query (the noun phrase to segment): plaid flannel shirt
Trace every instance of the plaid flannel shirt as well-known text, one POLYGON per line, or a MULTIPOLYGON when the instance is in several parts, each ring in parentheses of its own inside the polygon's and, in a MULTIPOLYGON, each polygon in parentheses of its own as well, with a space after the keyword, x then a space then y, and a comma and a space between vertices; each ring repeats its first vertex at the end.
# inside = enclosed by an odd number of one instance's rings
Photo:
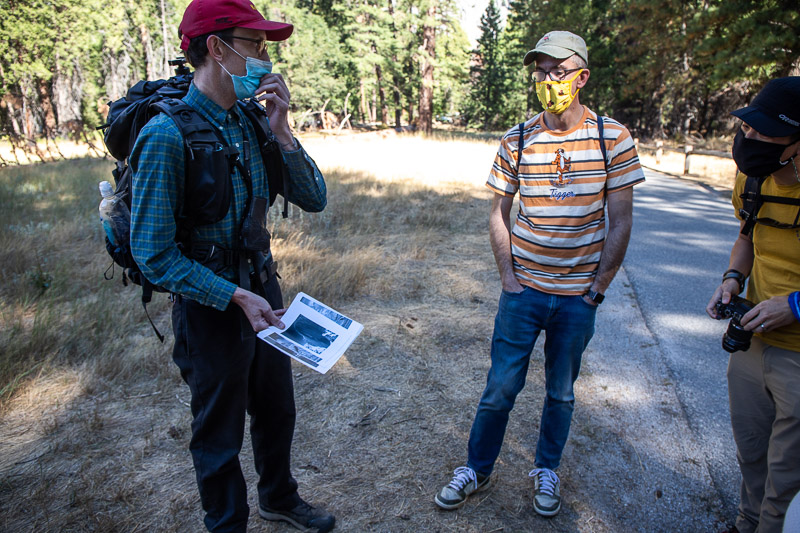
MULTIPOLYGON (((179 128, 166 114, 158 114, 141 130, 129 159, 133 174, 132 193, 131 250, 142 272, 150 282, 175 293, 220 310, 226 309, 237 286, 235 268, 230 268, 218 276, 201 264, 182 255, 175 242, 177 218, 182 209, 184 176, 184 143, 179 128)), ((321 172, 299 143, 297 150, 282 153, 290 173, 288 200, 306 211, 320 211, 326 206, 326 186, 321 172)), ((246 138, 252 148, 258 145, 253 125, 234 107, 230 110, 223 109, 198 90, 193 83, 183 101, 195 109, 214 126, 218 128, 227 142, 243 151, 243 143, 246 138)), ((218 223, 193 228, 193 240, 218 243, 226 248, 235 248, 238 243, 238 229, 245 213, 248 189, 237 167, 232 175, 234 199, 226 216, 218 223)), ((268 197, 268 182, 260 152, 255 148, 251 153, 250 165, 254 196, 268 197)))

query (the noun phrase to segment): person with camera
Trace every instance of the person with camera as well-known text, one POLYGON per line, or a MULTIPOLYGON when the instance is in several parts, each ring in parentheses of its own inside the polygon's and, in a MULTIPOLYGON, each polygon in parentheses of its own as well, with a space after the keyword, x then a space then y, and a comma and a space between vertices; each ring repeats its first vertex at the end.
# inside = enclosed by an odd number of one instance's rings
POLYGON ((769 81, 748 106, 733 112, 742 122, 734 140, 732 154, 739 170, 732 195, 732 202, 741 224, 740 233, 731 250, 729 267, 705 309, 713 319, 732 317, 723 341, 724 348, 731 353, 727 372, 732 429, 742 478, 737 519, 730 532, 780 533, 789 502, 800 489, 800 171, 800 105, 800 77, 786 77, 769 81), (746 299, 739 297, 747 281, 746 299))
POLYGON ((266 44, 287 39, 293 31, 293 25, 266 20, 248 0, 193 0, 186 9, 179 27, 181 48, 195 70, 192 83, 182 101, 194 111, 183 114, 202 117, 201 126, 216 132, 219 142, 211 146, 189 146, 174 120, 165 113, 155 115, 141 131, 129 159, 133 174, 131 245, 134 258, 148 281, 175 294, 172 317, 175 340, 172 356, 191 392, 192 428, 190 448, 208 531, 245 533, 249 514, 247 489, 239 460, 244 437, 246 413, 250 415, 250 433, 257 480, 258 513, 267 520, 285 521, 304 531, 326 532, 334 528, 335 516, 304 501, 298 494, 298 485, 289 468, 296 412, 290 359, 257 338, 255 333, 273 325, 282 328, 283 303, 276 270, 269 248, 266 212, 273 167, 266 168, 258 135, 274 136, 281 158, 269 158, 282 162, 283 196, 306 211, 319 212, 326 206, 326 185, 318 168, 291 133, 287 119, 290 94, 282 75, 273 73, 266 44), (237 100, 256 99, 262 104, 271 132, 247 118, 237 100))
POLYGON ((489 237, 502 285, 491 346, 491 366, 470 432, 466 465, 457 468, 450 482, 435 495, 435 503, 446 511, 461 507, 470 495, 490 487, 492 472, 502 446, 510 412, 525 383, 532 351, 540 333, 545 331, 544 359, 545 392, 533 470, 528 474, 533 480, 533 508, 539 515, 552 517, 561 509, 560 481, 557 472, 568 437, 575 401, 573 385, 579 375, 582 355, 594 333, 596 311, 625 256, 632 225, 633 186, 645 180, 632 137, 623 124, 599 115, 580 103, 579 93, 589 80, 587 45, 581 37, 567 31, 553 31, 545 34, 523 60, 524 66, 535 64, 532 75, 543 112, 510 130, 503 136, 486 185, 494 193, 489 220, 489 237), (519 194, 519 211, 513 224, 509 217, 516 194, 519 194))

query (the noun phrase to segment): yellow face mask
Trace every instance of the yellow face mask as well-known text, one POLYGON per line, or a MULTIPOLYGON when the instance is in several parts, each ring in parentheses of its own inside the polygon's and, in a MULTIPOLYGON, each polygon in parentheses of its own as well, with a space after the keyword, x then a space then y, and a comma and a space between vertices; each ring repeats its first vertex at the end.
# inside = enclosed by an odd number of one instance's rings
POLYGON ((571 89, 572 82, 584 71, 581 68, 572 78, 561 81, 553 81, 547 80, 540 82, 536 82, 536 90, 537 96, 544 109, 554 114, 561 114, 569 107, 578 93, 578 88, 573 95, 571 89))

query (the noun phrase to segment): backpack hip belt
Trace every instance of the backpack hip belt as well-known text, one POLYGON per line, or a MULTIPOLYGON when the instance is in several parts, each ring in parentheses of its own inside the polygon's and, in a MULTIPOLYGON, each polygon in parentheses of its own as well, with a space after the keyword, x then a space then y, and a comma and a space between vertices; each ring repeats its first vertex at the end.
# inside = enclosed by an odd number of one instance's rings
POLYGON ((219 275, 227 269, 234 268, 237 275, 237 285, 249 291, 251 286, 263 291, 263 287, 275 276, 280 277, 277 272, 277 263, 273 258, 271 251, 260 252, 226 248, 218 243, 201 242, 193 244, 186 256, 200 263, 219 275))

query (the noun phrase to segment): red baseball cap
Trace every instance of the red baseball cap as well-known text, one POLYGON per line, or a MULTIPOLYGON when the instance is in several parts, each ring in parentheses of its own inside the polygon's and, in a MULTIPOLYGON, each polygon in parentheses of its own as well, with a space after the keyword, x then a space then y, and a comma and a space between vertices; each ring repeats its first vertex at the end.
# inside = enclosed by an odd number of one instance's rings
POLYGON ((281 41, 286 39, 293 33, 293 25, 286 23, 271 21, 265 19, 250 0, 193 0, 185 10, 179 29, 182 39, 180 48, 184 51, 188 49, 190 39, 198 36, 231 28, 238 27, 265 31, 267 39, 271 41, 281 41))

